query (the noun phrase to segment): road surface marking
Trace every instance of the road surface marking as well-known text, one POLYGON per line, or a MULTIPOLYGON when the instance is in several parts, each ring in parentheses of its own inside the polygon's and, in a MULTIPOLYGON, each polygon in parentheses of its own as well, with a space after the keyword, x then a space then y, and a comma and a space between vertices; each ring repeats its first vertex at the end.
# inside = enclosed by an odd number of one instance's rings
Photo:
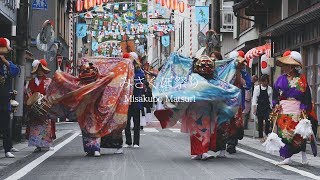
POLYGON ((181 133, 181 129, 177 129, 172 128, 168 129, 175 133, 181 133))
POLYGON ((6 180, 14 180, 22 178, 24 176, 35 168, 40 164, 47 159, 64 146, 70 142, 80 134, 80 132, 76 132, 70 137, 59 144, 55 146, 53 151, 49 151, 44 154, 38 158, 34 160, 30 163, 25 166, 18 171, 16 172, 12 175, 5 179, 6 180))
POLYGON ((158 133, 159 131, 155 128, 144 128, 144 130, 143 128, 144 132, 154 132, 158 133))
MULTIPOLYGON (((296 168, 292 167, 288 165, 280 165, 278 166, 289 171, 291 171, 299 174, 303 176, 318 180, 320 180, 320 176, 316 176, 315 174, 310 173, 306 171, 300 170, 296 168)), ((277 165, 278 162, 276 161, 265 157, 251 152, 237 147, 237 151, 238 150, 241 152, 254 157, 270 163, 276 165, 277 165)))
POLYGON ((73 124, 78 122, 56 122, 56 124, 73 124))

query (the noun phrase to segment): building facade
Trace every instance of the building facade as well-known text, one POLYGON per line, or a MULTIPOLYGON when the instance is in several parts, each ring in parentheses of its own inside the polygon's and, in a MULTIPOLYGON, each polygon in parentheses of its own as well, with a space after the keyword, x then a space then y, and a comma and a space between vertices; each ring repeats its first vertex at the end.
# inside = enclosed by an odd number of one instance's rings
POLYGON ((0 36, 3 37, 7 37, 8 39, 12 39, 11 37, 12 35, 15 36, 16 25, 17 19, 17 9, 19 6, 19 2, 21 1, 13 0, 7 0, 5 1, 1 1, 0 4, 0 22, 1 26, 0 31, 0 36))
MULTIPOLYGON (((311 88, 312 96, 312 100, 315 105, 318 116, 320 115, 320 66, 320 0, 268 0, 256 1, 244 0, 240 1, 238 0, 233 7, 235 14, 245 13, 241 15, 246 17, 250 16, 254 18, 254 27, 258 27, 258 45, 262 45, 266 40, 270 40, 273 44, 273 56, 275 59, 279 57, 287 50, 294 50, 302 53, 303 60, 304 65, 303 69, 307 76, 308 82, 311 88)), ((272 70, 272 80, 276 79, 281 73, 280 67, 274 67, 272 70)))
MULTIPOLYGON (((48 67, 52 70, 49 76, 52 76, 55 71, 58 67, 57 60, 55 56, 63 56, 62 70, 64 68, 66 63, 69 63, 69 45, 71 42, 69 38, 70 31, 69 22, 70 4, 73 2, 70 0, 58 0, 56 1, 47 1, 47 10, 40 10, 32 8, 32 3, 30 9, 30 22, 29 26, 30 30, 30 50, 36 60, 37 59, 46 58, 48 61, 48 67), (41 30, 43 23, 47 20, 49 20, 53 26, 54 30, 54 41, 57 45, 58 50, 57 53, 48 54, 38 49, 36 39, 41 30), (54 56, 53 59, 49 57, 54 56)), ((30 71, 31 73, 31 61, 28 61, 26 67, 26 73, 27 79, 31 78, 30 71)))

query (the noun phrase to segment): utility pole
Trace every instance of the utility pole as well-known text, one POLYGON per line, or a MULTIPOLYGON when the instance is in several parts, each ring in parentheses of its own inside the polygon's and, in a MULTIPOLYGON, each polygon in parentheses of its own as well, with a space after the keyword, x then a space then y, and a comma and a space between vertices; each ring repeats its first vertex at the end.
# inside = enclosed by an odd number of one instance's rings
MULTIPOLYGON (((217 35, 220 35, 220 18, 221 20, 220 15, 220 0, 212 0, 211 15, 212 19, 211 17, 211 21, 212 27, 211 25, 212 30, 214 30, 217 35)), ((220 53, 220 46, 215 46, 217 47, 213 47, 213 48, 210 52, 213 50, 219 51, 220 53)), ((221 38, 218 36, 217 36, 217 37, 221 38)), ((219 39, 218 39, 219 41, 221 40, 219 39)))
POLYGON ((19 103, 18 110, 14 113, 13 132, 13 137, 16 141, 20 141, 22 137, 22 133, 23 107, 24 88, 25 74, 25 69, 26 59, 25 61, 26 50, 28 46, 28 26, 29 4, 29 0, 21 0, 20 3, 20 7, 18 11, 17 18, 17 36, 16 43, 17 45, 16 50, 16 54, 17 60, 16 62, 20 69, 21 70, 19 75, 15 80, 15 88, 18 92, 16 99, 19 103))

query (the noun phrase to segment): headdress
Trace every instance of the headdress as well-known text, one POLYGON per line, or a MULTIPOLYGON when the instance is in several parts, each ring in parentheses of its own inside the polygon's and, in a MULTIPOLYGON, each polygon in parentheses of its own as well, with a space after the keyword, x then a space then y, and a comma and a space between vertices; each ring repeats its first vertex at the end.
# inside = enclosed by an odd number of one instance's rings
POLYGON ((194 72, 195 72, 201 75, 212 75, 214 71, 215 67, 215 63, 213 59, 206 55, 201 55, 199 58, 195 58, 194 68, 194 72))
POLYGON ((38 71, 39 66, 41 66, 45 73, 46 74, 48 74, 51 70, 47 67, 48 65, 46 60, 44 59, 40 59, 42 60, 34 60, 32 64, 32 68, 33 68, 31 73, 33 74, 36 73, 37 69, 38 71))
POLYGON ((279 58, 277 62, 278 67, 279 66, 282 66, 284 64, 290 65, 294 65, 302 67, 302 57, 300 53, 296 51, 286 51, 285 53, 284 51, 283 57, 279 58))
POLYGON ((236 58, 240 61, 244 61, 245 60, 244 55, 245 57, 245 53, 242 51, 232 51, 231 53, 230 51, 229 58, 236 58))
POLYGON ((10 46, 10 40, 9 40, 6 38, 0 38, 0 54, 5 54, 9 53, 12 49, 10 46))

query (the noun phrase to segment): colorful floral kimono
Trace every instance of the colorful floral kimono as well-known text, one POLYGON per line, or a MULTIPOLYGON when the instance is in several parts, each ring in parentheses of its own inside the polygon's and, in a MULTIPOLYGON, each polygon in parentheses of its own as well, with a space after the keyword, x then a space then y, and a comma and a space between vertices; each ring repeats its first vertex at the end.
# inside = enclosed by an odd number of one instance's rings
POLYGON ((126 126, 129 103, 128 99, 132 93, 132 85, 134 74, 134 70, 132 62, 128 59, 116 58, 92 58, 83 60, 91 62, 98 68, 100 76, 96 81, 88 84, 82 83, 79 78, 77 78, 69 74, 61 72, 61 73, 56 72, 54 76, 53 81, 49 87, 48 96, 56 99, 56 103, 51 110, 50 114, 53 116, 67 117, 69 119, 77 120, 82 131, 84 148, 85 152, 92 153, 95 151, 100 151, 100 147, 107 147, 118 148, 122 147, 122 131, 126 126))
MULTIPOLYGON (((229 137, 228 144, 231 145, 235 146, 239 143, 237 141, 242 139, 244 135, 244 128, 242 112, 245 107, 245 90, 247 89, 251 89, 251 78, 248 72, 244 69, 243 69, 236 73, 235 77, 235 81, 233 84, 240 89, 241 89, 241 104, 239 107, 235 116, 230 119, 230 123, 228 125, 229 137)), ((225 149, 220 149, 223 150, 225 149)))
POLYGON ((273 103, 274 105, 279 104, 282 106, 282 110, 279 115, 277 119, 278 134, 282 141, 286 145, 280 149, 280 156, 284 158, 290 158, 292 155, 306 150, 306 140, 302 138, 300 134, 294 134, 295 127, 296 127, 302 117, 302 110, 308 111, 312 109, 310 89, 307 83, 306 76, 302 75, 295 77, 291 80, 288 79, 287 75, 281 75, 277 80, 274 85, 274 92, 273 103))
MULTIPOLYGON (((30 112, 28 115, 30 121, 28 127, 28 142, 29 146, 34 146, 42 148, 43 147, 51 147, 55 134, 54 130, 53 125, 54 122, 48 118, 40 118, 36 116, 32 113, 30 112)), ((44 76, 44 77, 38 79, 38 76, 29 81, 28 90, 32 94, 36 92, 38 92, 46 96, 46 92, 51 82, 51 79, 44 76)))
POLYGON ((155 81, 155 87, 152 89, 154 97, 161 99, 165 102, 166 110, 158 110, 154 113, 161 123, 162 128, 166 128, 174 126, 178 120, 182 122, 181 132, 190 132, 191 148, 191 155, 199 155, 208 152, 208 150, 217 151, 221 149, 225 145, 229 135, 230 120, 236 113, 241 103, 241 94, 240 89, 233 85, 236 71, 236 60, 231 59, 227 60, 217 61, 214 78, 208 80, 196 73, 192 73, 192 59, 184 57, 174 53, 162 68, 155 81))

